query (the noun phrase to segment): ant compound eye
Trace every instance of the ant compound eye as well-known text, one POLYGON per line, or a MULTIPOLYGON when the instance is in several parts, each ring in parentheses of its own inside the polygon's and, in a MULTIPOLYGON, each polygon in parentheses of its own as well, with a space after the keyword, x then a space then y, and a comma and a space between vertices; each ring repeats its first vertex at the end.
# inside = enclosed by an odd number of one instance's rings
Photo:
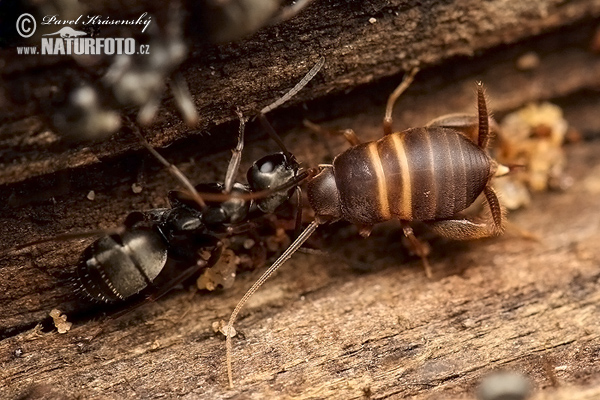
POLYGON ((296 163, 291 163, 283 153, 277 153, 266 156, 255 162, 248 172, 247 177, 249 183, 253 190, 263 190, 278 186, 286 182, 295 176, 296 163))
MULTIPOLYGON (((248 180, 250 181, 260 181, 262 179, 268 179, 272 175, 277 175, 279 170, 289 168, 288 161, 283 153, 276 153, 264 157, 255 162, 248 174, 248 180)), ((258 182, 258 186, 262 183, 258 182)))
POLYGON ((265 173, 269 173, 273 171, 274 167, 274 166, 271 161, 267 161, 259 167, 260 172, 265 173))

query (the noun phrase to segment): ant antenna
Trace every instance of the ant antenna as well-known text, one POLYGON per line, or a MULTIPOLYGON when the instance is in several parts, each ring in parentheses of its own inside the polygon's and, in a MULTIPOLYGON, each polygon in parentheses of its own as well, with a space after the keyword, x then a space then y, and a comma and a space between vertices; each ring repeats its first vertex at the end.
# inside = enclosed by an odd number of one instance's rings
POLYGON ((226 346, 227 370, 230 388, 233 388, 232 363, 232 341, 233 325, 240 311, 247 301, 277 269, 283 265, 302 245, 314 232, 319 225, 319 223, 315 219, 296 239, 275 262, 253 285, 246 293, 236 306, 230 317, 226 330, 226 346))
POLYGON ((321 57, 311 69, 294 87, 274 102, 261 109, 257 116, 263 128, 282 150, 285 155, 288 159, 292 156, 285 146, 281 139, 267 119, 265 114, 277 108, 286 102, 294 96, 310 82, 323 66, 325 62, 325 58, 321 57))
POLYGON ((274 102, 267 106, 263 108, 260 112, 261 114, 265 114, 280 106, 286 102, 299 92, 314 76, 318 73, 325 63, 325 58, 321 57, 318 61, 313 67, 293 88, 280 98, 274 102))
MULTIPOLYGON (((235 192, 229 193, 217 193, 203 192, 199 193, 204 200, 214 202, 223 202, 233 198, 243 200, 250 200, 261 199, 272 195, 275 193, 288 190, 303 183, 305 181, 317 175, 319 171, 318 166, 313 168, 309 168, 303 171, 291 180, 279 186, 250 193, 239 193, 235 192)), ((181 196, 188 199, 193 199, 189 193, 183 192, 181 196)))
POLYGON ((269 135, 277 144, 283 152, 285 154, 286 158, 291 159, 291 153, 287 149, 280 137, 276 132, 266 117, 264 113, 259 113, 258 118, 263 128, 269 135))

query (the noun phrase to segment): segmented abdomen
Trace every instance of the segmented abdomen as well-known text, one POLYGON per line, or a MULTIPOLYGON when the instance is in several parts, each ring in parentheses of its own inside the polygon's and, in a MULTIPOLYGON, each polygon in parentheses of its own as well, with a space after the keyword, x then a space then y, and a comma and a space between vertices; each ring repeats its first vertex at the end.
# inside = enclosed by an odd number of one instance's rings
POLYGON ((333 163, 335 177, 340 196, 342 212, 345 219, 358 224, 369 225, 395 218, 409 221, 414 220, 422 221, 448 218, 468 207, 483 190, 489 179, 490 169, 490 159, 482 149, 458 132, 452 129, 431 127, 427 128, 415 128, 385 136, 380 140, 355 146, 340 154, 333 163))

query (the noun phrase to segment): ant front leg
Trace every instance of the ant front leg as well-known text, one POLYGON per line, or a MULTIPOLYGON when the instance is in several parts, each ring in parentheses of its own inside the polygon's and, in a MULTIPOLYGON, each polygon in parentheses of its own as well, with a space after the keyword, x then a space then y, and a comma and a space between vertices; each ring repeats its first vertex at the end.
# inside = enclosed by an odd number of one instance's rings
POLYGON ((244 146, 244 133, 246 120, 239 108, 235 110, 240 122, 239 129, 238 140, 237 144, 235 148, 232 152, 232 157, 229 163, 225 178, 224 184, 225 188, 225 193, 230 193, 233 187, 236 174, 237 174, 241 160, 242 153, 244 146))

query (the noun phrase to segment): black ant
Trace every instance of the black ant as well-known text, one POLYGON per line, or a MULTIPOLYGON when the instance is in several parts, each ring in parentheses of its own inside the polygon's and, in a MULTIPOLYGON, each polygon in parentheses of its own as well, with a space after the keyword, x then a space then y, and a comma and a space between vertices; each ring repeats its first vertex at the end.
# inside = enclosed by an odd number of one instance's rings
MULTIPOLYGON (((392 129, 392 110, 397 99, 409 86, 419 69, 413 68, 389 97, 383 122, 384 138, 362 144, 352 129, 335 132, 343 135, 352 146, 335 157, 331 165, 324 165, 307 170, 307 196, 316 217, 264 274, 259 278, 238 303, 231 315, 226 329, 227 365, 229 384, 233 388, 231 361, 233 326, 238 314, 247 301, 266 280, 294 254, 321 224, 344 220, 357 226, 362 236, 369 236, 374 225, 392 219, 399 220, 412 249, 421 258, 427 275, 432 276, 427 259, 429 248, 415 237, 409 222, 421 221, 438 235, 457 240, 466 240, 500 235, 504 229, 504 211, 491 185, 492 177, 506 175, 511 168, 499 164, 490 157, 486 150, 490 140, 490 120, 482 82, 477 82, 477 117, 453 114, 436 119, 426 126, 409 129, 394 133, 392 129), (484 218, 467 217, 460 215, 483 193, 492 214, 484 218)), ((307 126, 321 132, 325 130, 309 122, 307 126)))
POLYGON ((255 162, 247 172, 247 185, 234 181, 240 164, 244 141, 245 118, 240 111, 236 111, 240 120, 238 139, 223 182, 206 183, 193 186, 177 167, 165 160, 143 137, 137 128, 133 130, 145 147, 186 187, 188 191, 172 191, 168 193, 169 207, 129 213, 121 228, 110 231, 99 231, 79 233, 70 233, 17 246, 10 250, 17 250, 36 244, 59 240, 68 240, 103 235, 86 248, 77 269, 76 282, 79 290, 89 299, 100 302, 112 303, 125 300, 152 286, 158 276, 171 267, 185 267, 184 271, 155 291, 147 300, 156 299, 201 270, 212 267, 219 259, 223 250, 222 239, 248 231, 252 226, 252 222, 267 214, 273 213, 296 193, 297 201, 297 211, 296 224, 299 229, 301 216, 299 183, 308 177, 266 121, 264 114, 279 106, 291 98, 315 76, 324 64, 324 58, 320 60, 295 87, 278 100, 261 110, 259 117, 281 148, 281 152, 268 155, 255 162), (199 194, 229 197, 225 201, 213 202, 207 201, 199 194), (208 261, 201 256, 208 248, 210 253, 208 261))

